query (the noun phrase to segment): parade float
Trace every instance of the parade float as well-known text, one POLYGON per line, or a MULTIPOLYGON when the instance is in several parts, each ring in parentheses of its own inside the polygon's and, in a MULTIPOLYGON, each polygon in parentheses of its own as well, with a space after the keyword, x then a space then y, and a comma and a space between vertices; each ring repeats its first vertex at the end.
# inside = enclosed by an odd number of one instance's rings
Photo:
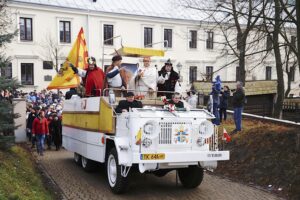
MULTIPOLYGON (((63 147, 69 151, 74 152, 74 159, 77 164, 83 167, 84 170, 89 171, 94 170, 98 163, 104 163, 106 167, 107 179, 111 190, 115 193, 123 193, 129 188, 129 176, 132 171, 138 171, 141 173, 152 173, 160 177, 162 177, 172 170, 175 170, 183 186, 187 188, 195 188, 200 185, 203 179, 203 173, 205 168, 214 169, 217 167, 217 161, 225 160, 229 160, 229 151, 223 151, 219 150, 218 139, 218 129, 211 121, 215 116, 205 109, 189 109, 187 104, 186 109, 177 109, 171 106, 165 106, 163 101, 155 95, 151 98, 144 97, 140 98, 144 108, 132 108, 129 112, 123 113, 116 113, 115 109, 122 97, 118 97, 113 100, 107 95, 110 88, 101 91, 101 96, 97 97, 82 98, 78 95, 74 95, 68 100, 64 101, 63 115, 62 119, 63 125, 63 147)), ((164 51, 151 49, 144 49, 127 47, 123 47, 115 52, 124 56, 136 57, 155 56, 164 56, 164 51)), ((66 73, 68 77, 69 82, 77 81, 77 77, 72 79, 73 73, 66 73)), ((78 47, 81 51, 84 57, 86 48, 78 47)), ((85 59, 73 59, 75 63, 85 59)), ((83 66, 76 63, 75 66, 83 66)), ((74 55, 75 58, 81 55, 74 55)), ((68 72, 68 69, 63 70, 68 72)))

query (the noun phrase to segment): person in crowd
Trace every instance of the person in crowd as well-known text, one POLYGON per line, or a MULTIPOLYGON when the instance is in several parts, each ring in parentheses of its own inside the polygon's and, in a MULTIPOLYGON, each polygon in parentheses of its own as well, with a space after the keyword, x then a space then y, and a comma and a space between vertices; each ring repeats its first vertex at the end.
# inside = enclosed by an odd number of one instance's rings
POLYGON ((172 99, 169 101, 165 103, 167 104, 171 104, 175 105, 175 108, 184 108, 184 104, 181 100, 181 96, 180 93, 175 93, 172 95, 172 99))
POLYGON ((220 117, 220 121, 221 123, 223 118, 225 122, 227 118, 227 111, 228 103, 228 99, 230 96, 230 90, 228 86, 224 86, 224 88, 221 92, 220 103, 219 113, 220 117), (224 119, 223 117, 224 115, 224 119))
POLYGON ((39 155, 43 156, 44 146, 45 137, 49 134, 48 123, 46 118, 45 117, 45 113, 44 111, 40 111, 40 114, 34 119, 32 127, 32 134, 37 137, 37 151, 39 155))
POLYGON ((213 82, 212 90, 213 91, 209 94, 212 95, 212 100, 213 100, 212 104, 213 108, 213 113, 215 117, 213 120, 212 120, 215 125, 220 125, 220 121, 219 110, 218 111, 220 104, 220 100, 221 84, 221 80, 219 75, 215 78, 215 82, 213 82))
POLYGON ((134 99, 134 93, 132 92, 128 92, 126 95, 126 100, 123 100, 119 101, 119 103, 115 110, 117 112, 115 113, 129 112, 129 109, 132 108, 141 108, 143 107, 142 102, 138 101, 134 99))
POLYGON ((117 55, 112 58, 112 64, 107 68, 106 73, 108 88, 110 88, 114 89, 115 96, 116 96, 120 97, 122 93, 122 90, 125 90, 127 87, 125 81, 124 83, 124 78, 122 78, 123 70, 121 67, 122 61, 122 57, 119 55, 117 55))
POLYGON ((36 117, 36 110, 34 108, 30 107, 29 108, 30 112, 28 116, 26 126, 26 130, 27 136, 29 141, 32 141, 32 127, 33 121, 36 117))
POLYGON ((71 99, 72 95, 76 95, 77 93, 76 88, 70 88, 69 91, 66 92, 65 98, 66 100, 71 99))
POLYGON ((90 96, 100 96, 103 89, 103 85, 105 77, 105 75, 102 69, 96 66, 96 60, 94 57, 90 57, 89 59, 88 57, 88 63, 89 65, 87 70, 82 70, 76 67, 70 63, 70 65, 75 74, 77 74, 83 78, 83 80, 85 87, 86 93, 85 91, 85 96, 89 97, 90 96))
POLYGON ((55 147, 57 152, 61 147, 62 143, 62 125, 61 121, 55 112, 52 116, 53 118, 49 125, 49 130, 51 133, 55 147))
POLYGON ((48 150, 51 150, 52 140, 53 142, 53 137, 50 127, 50 125, 53 120, 53 112, 51 112, 51 114, 47 117, 45 116, 47 120, 49 133, 46 137, 47 147, 48 150))
POLYGON ((242 116, 243 108, 245 100, 245 93, 244 91, 242 82, 237 82, 236 86, 236 90, 233 94, 232 100, 232 104, 234 109, 234 117, 235 127, 237 127, 233 130, 232 134, 235 134, 241 131, 242 129, 242 116))
POLYGON ((151 61, 150 57, 144 57, 143 61, 144 65, 138 71, 138 73, 136 79, 136 89, 139 93, 140 94, 146 96, 152 96, 154 92, 155 90, 156 92, 157 83, 156 78, 157 80, 157 73, 156 68, 150 66, 151 61))
POLYGON ((168 91, 165 93, 166 92, 161 92, 157 94, 160 96, 166 95, 167 99, 171 99, 172 95, 172 94, 175 90, 175 86, 177 81, 179 80, 179 76, 178 73, 173 70, 173 67, 171 62, 169 58, 168 60, 158 73, 158 82, 157 87, 158 85, 158 91, 168 91))
POLYGON ((188 96, 187 100, 188 104, 192 107, 190 108, 195 108, 193 109, 197 108, 198 98, 195 91, 193 90, 188 92, 187 93, 188 96))

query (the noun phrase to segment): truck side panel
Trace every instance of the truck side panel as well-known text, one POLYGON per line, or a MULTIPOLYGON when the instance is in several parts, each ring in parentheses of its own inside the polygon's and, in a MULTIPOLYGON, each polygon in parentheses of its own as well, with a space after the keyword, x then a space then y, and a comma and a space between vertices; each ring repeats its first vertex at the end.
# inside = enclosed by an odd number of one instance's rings
POLYGON ((102 143, 102 138, 106 136, 102 133, 89 131, 81 129, 69 127, 67 126, 63 126, 63 147, 67 149, 69 151, 75 152, 89 159, 99 162, 104 162, 105 160, 105 144, 102 143))

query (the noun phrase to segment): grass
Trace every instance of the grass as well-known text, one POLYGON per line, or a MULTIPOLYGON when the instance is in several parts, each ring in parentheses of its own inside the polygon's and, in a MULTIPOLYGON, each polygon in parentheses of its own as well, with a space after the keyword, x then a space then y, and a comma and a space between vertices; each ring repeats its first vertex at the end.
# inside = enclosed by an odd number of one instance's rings
MULTIPOLYGON (((299 146, 297 143, 300 132, 299 127, 249 119, 244 119, 241 132, 232 136, 231 142, 222 145, 226 150, 230 150, 230 160, 218 163, 217 173, 246 183, 252 183, 259 185, 275 192, 281 195, 292 197, 296 195, 300 197, 300 161, 299 146), (282 188, 282 192, 278 192, 278 188, 282 188), (272 184, 272 189, 267 186, 272 184)), ((223 132, 223 126, 229 134, 235 127, 233 120, 229 120, 219 127, 219 140, 223 132)))
POLYGON ((31 154, 20 146, 14 146, 6 151, 0 150, 0 200, 8 199, 9 200, 48 200, 53 199, 52 193, 46 190, 43 184, 41 174, 37 170, 34 162, 31 158, 31 154))

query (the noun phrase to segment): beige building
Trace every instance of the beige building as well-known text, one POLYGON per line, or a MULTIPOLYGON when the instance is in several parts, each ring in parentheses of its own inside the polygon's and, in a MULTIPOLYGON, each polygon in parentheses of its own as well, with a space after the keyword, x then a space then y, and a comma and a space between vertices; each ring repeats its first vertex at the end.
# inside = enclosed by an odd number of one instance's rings
MULTIPOLYGON (((90 56, 96 57, 98 66, 111 64, 111 53, 121 47, 121 41, 124 46, 128 46, 144 48, 165 49, 167 54, 163 58, 157 57, 152 57, 152 65, 160 69, 168 58, 172 60, 175 71, 178 71, 177 67, 179 63, 183 66, 180 72, 183 78, 183 89, 188 89, 194 80, 206 80, 211 72, 215 72, 213 76, 220 75, 223 81, 236 81, 238 63, 229 64, 234 58, 223 53, 224 48, 223 44, 224 38, 219 31, 214 29, 215 25, 202 20, 206 17, 197 11, 184 9, 175 4, 172 0, 63 0, 10 0, 8 4, 13 22, 12 27, 19 30, 19 35, 7 47, 6 54, 12 57, 11 66, 2 71, 1 75, 5 75, 9 77, 17 77, 26 90, 45 89, 56 73, 51 63, 62 63, 70 50, 79 30, 83 26, 90 56), (117 38, 104 43, 104 40, 113 37, 117 38), (165 39, 169 43, 164 43, 165 39)), ((247 60, 247 80, 276 80, 276 72, 273 54, 263 62, 260 61, 260 55, 247 60)), ((297 68, 294 81, 292 83, 293 94, 299 97, 299 72, 297 68)), ((122 62, 131 63, 141 63, 142 59, 124 58, 122 62)))

